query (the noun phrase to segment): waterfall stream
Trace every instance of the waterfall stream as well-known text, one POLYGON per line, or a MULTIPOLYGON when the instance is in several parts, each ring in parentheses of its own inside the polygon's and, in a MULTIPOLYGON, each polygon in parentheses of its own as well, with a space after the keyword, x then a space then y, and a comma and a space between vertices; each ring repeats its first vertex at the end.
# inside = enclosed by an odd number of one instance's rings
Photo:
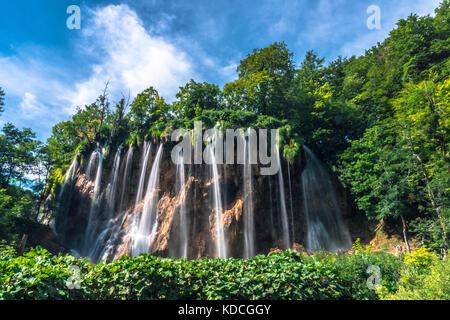
POLYGON ((290 166, 291 166, 289 162, 287 162, 288 176, 289 195, 290 209, 291 229, 291 236, 292 242, 295 242, 295 235, 294 216, 293 205, 292 194, 291 177, 291 173, 290 166))
POLYGON ((150 156, 151 150, 151 143, 145 141, 143 146, 143 150, 140 168, 141 166, 141 171, 138 185, 138 189, 136 197, 135 206, 136 207, 142 199, 146 175, 148 161, 150 156))
POLYGON ((130 146, 127 152, 126 157, 126 161, 123 173, 122 182, 121 192, 118 213, 123 212, 124 208, 124 201, 126 201, 125 194, 127 193, 125 192, 129 182, 130 173, 131 169, 131 164, 133 157, 133 148, 134 147, 130 146))
POLYGON ((114 239, 118 231, 117 226, 117 220, 115 210, 116 195, 118 188, 118 180, 120 168, 121 150, 120 146, 116 152, 114 159, 111 178, 107 188, 107 197, 106 216, 108 219, 107 223, 102 228, 89 252, 89 256, 92 261, 100 261, 105 251, 109 251, 108 250, 111 244, 111 240, 114 239))
POLYGON ((302 173, 295 176, 293 170, 297 166, 287 163, 284 177, 279 147, 273 148, 273 160, 279 169, 275 176, 257 176, 259 169, 252 150, 258 140, 251 139, 251 128, 235 138, 243 138, 241 147, 235 146, 243 158, 236 164, 222 164, 220 157, 221 137, 217 129, 212 131, 203 154, 204 164, 185 165, 182 154, 183 148, 179 152, 180 160, 174 165, 163 164, 167 159, 163 144, 158 145, 156 153, 152 155, 150 142, 144 142, 141 149, 129 148, 125 154, 120 146, 113 157, 106 157, 105 150, 98 147, 91 153, 83 175, 77 178, 82 160, 81 156, 75 158, 65 174, 58 196, 57 210, 60 216, 54 224, 65 245, 96 262, 113 259, 125 254, 136 256, 142 253, 153 253, 182 258, 196 258, 206 254, 222 258, 235 257, 251 258, 261 251, 276 247, 284 250, 293 248, 296 242, 302 243, 308 251, 324 250, 333 252, 349 249, 351 245, 351 238, 342 218, 337 196, 329 173, 310 149, 303 145, 304 160, 302 173), (294 222, 300 221, 303 217, 305 222, 305 237, 304 241, 296 234, 294 222), (80 203, 86 214, 71 211, 71 202, 80 203), (75 236, 76 226, 85 224, 85 229, 75 236), (134 150, 139 150, 139 161, 133 162, 134 150), (83 204, 88 195, 91 201, 83 204), (293 201, 300 196, 302 201, 293 201), (294 180, 301 175, 301 181, 294 180), (164 200, 159 204, 162 194, 164 200), (265 224, 267 229, 259 228, 265 224))
POLYGON ((110 218, 114 216, 117 189, 119 172, 120 167, 121 153, 121 147, 119 147, 114 158, 113 166, 112 171, 112 175, 111 180, 108 186, 108 194, 107 199, 108 211, 108 215, 110 218))
POLYGON ((251 158, 251 146, 252 140, 250 134, 250 128, 247 131, 247 136, 248 140, 245 141, 244 158, 245 162, 243 168, 244 166, 244 188, 243 186, 244 195, 244 258, 250 258, 255 256, 255 244, 254 223, 253 200, 253 188, 251 158))
MULTIPOLYGON (((89 256, 92 249, 91 244, 95 235, 96 227, 96 216, 99 210, 100 202, 100 190, 102 170, 103 161, 104 153, 104 149, 102 150, 97 149, 93 152, 97 155, 95 157, 91 157, 92 162, 96 158, 98 158, 93 193, 89 213, 88 220, 85 233, 84 242, 84 253, 89 256)), ((91 160, 89 164, 92 168, 91 160)))
POLYGON ((213 182, 213 195, 215 215, 216 239, 216 253, 218 257, 223 258, 227 258, 227 250, 225 240, 224 230, 223 225, 223 209, 222 204, 220 182, 219 178, 217 161, 216 156, 216 149, 218 141, 218 130, 214 130, 215 133, 213 137, 211 137, 209 148, 209 154, 211 162, 211 167, 213 182))
POLYGON ((56 221, 50 225, 56 234, 62 233, 63 241, 64 239, 67 220, 67 214, 70 204, 72 198, 72 194, 75 177, 78 167, 78 156, 76 156, 72 162, 69 168, 65 174, 63 182, 58 197, 58 207, 57 209, 60 215, 64 217, 64 218, 60 223, 56 224, 56 221))
POLYGON ((158 222, 158 209, 157 205, 159 198, 159 169, 162 152, 162 143, 158 149, 151 171, 146 192, 144 205, 134 238, 132 252, 134 257, 142 253, 146 253, 150 251, 152 239, 151 239, 156 230, 158 222))
POLYGON ((186 215, 186 202, 187 200, 185 192, 186 192, 184 187, 186 182, 185 177, 185 168, 184 164, 183 155, 180 150, 179 156, 180 154, 181 163, 177 165, 176 184, 177 193, 181 199, 185 199, 181 203, 179 207, 179 220, 180 232, 179 236, 180 242, 179 246, 180 252, 178 256, 180 257, 187 258, 188 244, 188 223, 186 215))
POLYGON ((279 167, 278 176, 279 191, 280 203, 280 210, 282 227, 282 231, 283 249, 288 249, 291 247, 291 243, 289 230, 289 226, 286 207, 285 197, 284 182, 280 157, 280 152, 277 144, 276 150, 277 162, 279 167))
POLYGON ((334 188, 328 173, 314 153, 308 147, 303 146, 306 159, 306 165, 302 174, 303 206, 307 228, 306 247, 308 251, 314 251, 322 249, 333 252, 340 250, 347 250, 351 248, 352 244, 351 238, 347 228, 343 222, 337 200, 334 188))

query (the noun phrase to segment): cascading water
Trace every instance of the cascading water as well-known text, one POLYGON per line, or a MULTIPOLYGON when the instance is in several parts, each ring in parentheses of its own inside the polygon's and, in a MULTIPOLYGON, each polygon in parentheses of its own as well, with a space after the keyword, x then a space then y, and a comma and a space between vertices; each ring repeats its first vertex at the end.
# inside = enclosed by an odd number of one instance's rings
POLYGON ((111 181, 108 186, 108 192, 107 201, 109 217, 113 217, 115 212, 114 213, 115 207, 116 198, 118 179, 119 171, 120 167, 121 153, 121 148, 120 146, 116 152, 116 153, 113 164, 111 181))
POLYGON ((128 185, 131 168, 131 164, 133 157, 133 149, 131 145, 126 154, 126 160, 125 165, 121 182, 120 200, 118 208, 114 217, 108 221, 104 232, 101 233, 97 242, 99 243, 103 242, 105 244, 101 247, 101 253, 97 256, 99 260, 104 260, 109 257, 111 253, 115 248, 119 239, 120 231, 124 223, 127 216, 120 213, 124 213, 124 205, 126 189, 128 185), (106 242, 103 240, 107 238, 106 242))
MULTIPOLYGON (((75 177, 76 172, 78 168, 78 156, 76 156, 72 162, 70 166, 65 175, 58 197, 58 211, 61 217, 67 217, 67 211, 72 198, 73 184, 75 177)), ((56 223, 52 223, 51 226, 56 235, 57 234, 62 231, 64 238, 64 233, 67 221, 65 218, 57 227, 56 223)))
POLYGON ((288 249, 291 247, 291 243, 289 230, 289 226, 286 207, 285 199, 284 182, 281 163, 278 145, 277 144, 276 151, 277 159, 277 163, 279 167, 278 176, 279 192, 280 208, 282 228, 282 236, 284 249, 288 249))
POLYGON ((98 214, 100 203, 100 190, 102 170, 104 152, 104 148, 101 152, 98 148, 94 152, 97 156, 93 158, 98 158, 97 170, 95 178, 93 194, 90 208, 86 230, 84 240, 84 247, 83 245, 84 253, 88 256, 90 256, 91 250, 91 244, 93 240, 97 226, 95 220, 97 212, 98 214))
POLYGON ((352 245, 350 234, 342 219, 335 192, 329 174, 315 155, 308 147, 303 146, 306 160, 306 165, 302 174, 303 204, 304 211, 307 228, 306 247, 308 251, 314 251, 322 249, 333 252, 350 249, 352 245))
MULTIPOLYGON (((186 196, 184 193, 183 200, 179 208, 179 217, 180 233, 179 237, 180 241, 179 247, 180 251, 179 257, 187 258, 188 244, 188 226, 186 214, 186 196)), ((177 165, 176 184, 177 193, 185 192, 184 184, 186 183, 185 178, 185 171, 183 155, 181 150, 179 154, 181 162, 177 165)))
POLYGON ((158 146, 155 154, 151 152, 151 144, 146 141, 140 149, 130 147, 123 155, 119 149, 107 159, 98 147, 91 153, 85 172, 78 177, 80 157, 76 158, 66 172, 58 198, 56 226, 64 245, 90 258, 92 262, 115 259, 124 254, 136 256, 141 253, 151 252, 157 255, 190 258, 198 258, 207 254, 223 258, 231 256, 249 258, 254 256, 257 250, 263 252, 271 248, 290 249, 299 238, 295 233, 294 214, 301 213, 305 220, 305 239, 301 242, 310 252, 321 249, 332 251, 348 249, 351 245, 350 236, 342 220, 333 186, 327 171, 313 153, 305 145, 303 153, 305 160, 301 177, 302 191, 302 201, 294 201, 298 190, 293 171, 297 166, 288 163, 286 169, 281 166, 283 160, 277 145, 271 153, 274 166, 278 165, 277 176, 256 176, 258 171, 257 163, 251 159, 252 147, 257 145, 257 141, 250 139, 249 128, 241 145, 235 148, 244 158, 239 158, 237 164, 222 164, 220 158, 222 138, 217 129, 211 133, 203 153, 204 164, 191 164, 187 168, 182 156, 176 167, 161 164, 167 160, 163 143, 158 146), (77 226, 86 224, 85 231, 77 232, 77 226), (283 170, 287 171, 288 181, 284 181, 283 170), (168 172, 166 168, 175 168, 174 173, 168 172), (88 196, 92 202, 83 205, 88 196), (137 149, 140 155, 133 157, 137 149), (265 224, 266 228, 255 228, 265 224), (109 181, 102 181, 107 176, 109 181))
POLYGON ((227 258, 227 250, 225 242, 225 238, 223 226, 223 210, 221 197, 220 184, 217 161, 216 156, 216 149, 218 141, 218 130, 216 129, 213 137, 211 137, 209 147, 209 154, 211 161, 211 166, 213 182, 213 195, 215 215, 216 231, 216 253, 218 257, 223 258, 227 258))
POLYGON ((251 143, 250 128, 247 131, 247 136, 248 140, 245 141, 244 157, 245 161, 244 166, 244 200, 245 198, 244 207, 244 258, 250 258, 255 256, 255 244, 254 223, 253 200, 253 188, 251 158, 251 143))
POLYGON ((59 198, 61 198, 66 190, 67 186, 71 183, 73 182, 77 168, 78 168, 78 157, 75 157, 67 171, 64 177, 64 178, 59 195, 59 198))
POLYGON ((288 175, 288 179, 289 193, 290 209, 291 227, 291 237, 293 242, 295 242, 295 230, 294 221, 293 202, 292 196, 291 177, 291 172, 290 168, 291 164, 288 162, 287 161, 288 175))
POLYGON ((124 209, 124 201, 126 201, 125 196, 126 191, 125 193, 126 188, 128 185, 128 179, 130 176, 131 167, 131 163, 133 158, 133 148, 134 147, 130 146, 127 152, 126 157, 126 161, 122 179, 122 185, 120 199, 118 210, 119 213, 123 211, 124 209))
POLYGON ((88 165, 85 174, 86 174, 88 178, 92 178, 92 170, 94 163, 95 165, 96 158, 98 155, 99 146, 98 143, 96 149, 92 152, 88 162, 88 165))
POLYGON ((138 185, 138 189, 136 197, 135 206, 136 208, 138 204, 142 199, 145 181, 146 176, 147 166, 151 151, 151 143, 150 143, 146 141, 144 143, 142 156, 141 161, 141 171, 138 185))
MULTIPOLYGON (((269 197, 269 205, 270 221, 270 225, 272 226, 276 225, 275 224, 275 221, 273 205, 273 201, 272 197, 269 197)), ((273 227, 271 229, 271 236, 273 240, 275 240, 277 236, 276 231, 277 230, 273 227)), ((269 190, 269 194, 272 195, 272 178, 270 177, 268 178, 269 190)))
POLYGON ((141 253, 146 253, 150 251, 151 246, 152 236, 155 232, 157 228, 158 212, 157 204, 159 199, 159 168, 161 160, 162 150, 162 143, 158 149, 151 171, 146 192, 144 205, 141 216, 134 235, 132 251, 133 256, 137 256, 141 253))
POLYGON ((114 158, 111 179, 108 185, 107 190, 107 208, 106 206, 108 220, 106 224, 102 229, 100 233, 97 237, 95 241, 93 246, 91 246, 89 253, 89 257, 94 261, 99 261, 101 257, 101 254, 105 247, 105 245, 110 239, 114 237, 115 227, 117 223, 117 219, 115 217, 115 206, 117 189, 119 172, 120 168, 121 150, 120 146, 116 152, 116 153, 114 158))

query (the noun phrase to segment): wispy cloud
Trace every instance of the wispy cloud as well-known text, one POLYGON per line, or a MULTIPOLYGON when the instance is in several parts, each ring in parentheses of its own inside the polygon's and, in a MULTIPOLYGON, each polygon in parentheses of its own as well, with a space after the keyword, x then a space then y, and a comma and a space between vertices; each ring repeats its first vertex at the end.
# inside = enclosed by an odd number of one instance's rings
MULTIPOLYGON (((76 107, 91 103, 95 100, 108 81, 110 97, 115 100, 121 95, 130 93, 132 97, 149 86, 154 86, 165 98, 172 99, 180 86, 196 74, 191 59, 181 48, 159 36, 154 36, 146 29, 136 13, 126 5, 111 5, 90 11, 76 45, 74 56, 83 57, 83 72, 67 66, 74 65, 50 54, 36 54, 46 50, 37 46, 18 48, 15 55, 0 57, 0 84, 6 91, 8 100, 7 111, 2 118, 2 122, 11 121, 20 126, 30 126, 36 129, 46 127, 44 136, 48 134, 52 125, 73 113, 76 107)), ((164 21, 157 21, 148 29, 165 28, 171 18, 167 16, 164 21)))
POLYGON ((133 96, 152 85, 169 101, 173 99, 179 87, 192 78, 198 81, 208 81, 222 85, 236 78, 236 65, 254 48, 261 48, 275 41, 285 41, 294 53, 297 61, 302 58, 306 51, 312 49, 329 61, 340 55, 348 56, 361 54, 379 41, 383 41, 399 19, 407 17, 412 11, 420 15, 431 14, 441 0, 365 0, 361 1, 347 0, 256 0, 243 2, 236 0, 206 2, 202 0, 183 1, 167 0, 122 0, 113 2, 119 5, 98 6, 94 8, 82 7, 83 16, 82 29, 64 35, 54 47, 46 46, 39 37, 11 43, 0 55, 0 86, 6 90, 7 110, 0 119, 0 123, 10 120, 19 126, 32 127, 45 137, 49 135, 52 125, 61 120, 69 118, 75 107, 94 102, 108 80, 111 100, 115 100, 123 94, 133 96), (371 3, 381 7, 381 30, 369 30, 366 26, 366 9, 371 3))
POLYGON ((114 93, 130 90, 132 97, 136 94, 149 86, 153 86, 164 96, 170 98, 176 93, 180 84, 186 82, 194 73, 191 60, 183 50, 159 37, 152 36, 145 28, 142 22, 134 11, 125 5, 111 5, 91 12, 93 21, 83 30, 82 41, 82 47, 89 47, 87 54, 93 56, 92 58, 101 58, 101 62, 92 66, 90 76, 84 81, 75 84, 75 90, 70 99, 74 105, 81 105, 93 100, 104 86, 106 82, 110 81, 110 90, 114 93))

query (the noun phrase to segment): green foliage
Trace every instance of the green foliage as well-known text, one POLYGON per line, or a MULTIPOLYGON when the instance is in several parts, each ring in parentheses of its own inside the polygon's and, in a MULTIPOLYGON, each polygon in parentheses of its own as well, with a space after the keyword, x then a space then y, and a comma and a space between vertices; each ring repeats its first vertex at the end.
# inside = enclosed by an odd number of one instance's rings
POLYGON ((421 247, 411 253, 405 255, 405 264, 401 271, 401 275, 399 281, 399 289, 395 292, 391 292, 382 286, 378 289, 378 293, 381 299, 390 300, 450 300, 450 259, 441 260, 431 251, 425 247, 421 247))
POLYGON ((31 172, 33 167, 36 163, 36 151, 41 143, 35 139, 35 134, 29 129, 20 130, 8 122, 3 128, 0 137, 0 186, 4 187, 12 183, 19 183, 17 184, 28 182, 24 175, 31 172))
POLYGON ((224 92, 230 105, 235 109, 240 108, 260 114, 272 116, 276 116, 283 112, 287 108, 286 98, 286 94, 295 73, 294 64, 292 59, 293 55, 288 49, 284 42, 279 43, 275 43, 263 49, 256 49, 244 59, 240 63, 237 69, 239 76, 238 80, 225 85, 224 92))
POLYGON ((128 116, 131 130, 141 136, 145 136, 149 131, 148 129, 152 126, 157 126, 158 124, 167 120, 169 107, 162 97, 160 97, 157 91, 152 86, 136 96, 136 99, 132 102, 128 116))
POLYGON ((430 267, 434 261, 436 261, 437 258, 435 254, 429 249, 424 246, 414 250, 410 253, 407 253, 404 258, 404 261, 406 266, 411 268, 415 268, 421 271, 422 272, 426 269, 430 267))
POLYGON ((205 258, 197 260, 174 259, 162 258, 144 254, 134 258, 124 256, 120 259, 112 262, 93 265, 84 259, 76 259, 68 255, 62 256, 53 256, 38 247, 21 256, 15 256, 11 248, 3 246, 0 250, 0 299, 186 299, 349 299, 354 298, 367 299, 377 297, 366 287, 366 270, 368 265, 373 264, 379 265, 385 278, 382 283, 389 287, 393 287, 391 282, 395 280, 400 259, 390 255, 350 256, 343 254, 318 254, 312 257, 288 251, 264 256, 260 255, 250 259, 213 259, 205 258), (67 289, 67 281, 72 274, 69 268, 77 265, 80 271, 80 289, 67 289))
POLYGON ((319 260, 328 265, 332 268, 332 273, 336 275, 336 280, 340 285, 340 299, 374 300, 378 298, 376 291, 371 289, 367 285, 367 280, 371 274, 367 272, 370 265, 380 268, 380 277, 381 285, 385 287, 388 292, 394 292, 397 288, 402 262, 397 256, 382 252, 375 252, 373 253, 369 250, 363 250, 357 254, 349 255, 343 253, 335 254, 317 254, 314 256, 316 260, 319 260))

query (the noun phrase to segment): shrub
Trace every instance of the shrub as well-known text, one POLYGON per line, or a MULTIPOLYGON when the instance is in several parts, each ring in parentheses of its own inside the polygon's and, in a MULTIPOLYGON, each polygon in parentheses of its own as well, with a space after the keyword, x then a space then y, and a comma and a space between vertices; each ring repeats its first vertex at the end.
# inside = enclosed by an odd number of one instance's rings
POLYGON ((372 253, 369 248, 352 255, 340 253, 334 255, 328 254, 323 257, 325 263, 329 264, 333 274, 336 276, 336 281, 341 285, 340 295, 340 299, 374 300, 379 298, 376 291, 368 287, 367 280, 372 274, 368 272, 368 267, 373 266, 378 267, 380 271, 380 284, 386 288, 389 292, 393 292, 397 289, 402 263, 401 259, 393 255, 383 252, 376 252, 372 253))
MULTIPOLYGON (((337 255, 320 253, 312 257, 289 251, 273 253, 269 256, 260 255, 250 259, 214 259, 206 258, 194 260, 163 258, 144 254, 133 258, 125 256, 118 260, 108 263, 91 264, 87 259, 77 259, 71 256, 54 256, 39 247, 21 256, 17 256, 9 250, 0 249, 0 299, 198 299, 368 299, 376 297, 366 286, 367 277, 366 266, 376 264, 380 266, 382 274, 396 271, 398 257, 384 255, 362 256, 337 255), (72 283, 75 288, 67 289, 72 283), (77 282, 78 272, 80 276, 77 282)), ((381 282, 390 288, 392 279, 387 276, 381 282)))
POLYGON ((383 287, 379 288, 378 293, 381 299, 390 300, 436 300, 440 299, 445 300, 450 300, 450 264, 449 259, 439 260, 437 256, 429 249, 424 247, 415 250, 411 253, 405 255, 405 262, 404 267, 401 271, 401 276, 399 280, 399 289, 394 293, 390 292, 383 287))

